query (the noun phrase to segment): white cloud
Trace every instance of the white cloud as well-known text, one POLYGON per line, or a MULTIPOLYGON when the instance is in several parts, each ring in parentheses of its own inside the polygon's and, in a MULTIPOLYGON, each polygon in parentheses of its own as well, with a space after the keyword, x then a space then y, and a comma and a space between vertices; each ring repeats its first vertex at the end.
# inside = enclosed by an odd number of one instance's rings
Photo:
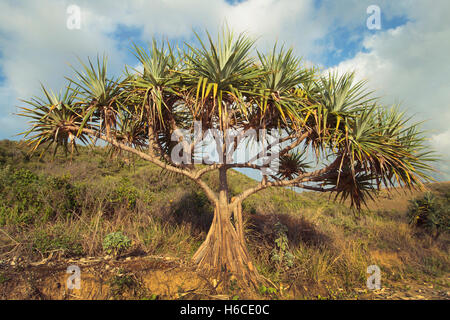
POLYGON ((450 180, 450 129, 444 132, 431 136, 431 145, 434 149, 439 151, 443 161, 441 161, 437 167, 439 171, 435 176, 440 180, 446 180, 446 181, 450 180))
MULTIPOLYGON (((343 27, 351 30, 365 25, 367 17, 366 8, 373 2, 368 0, 323 0, 321 8, 316 7, 314 0, 251 0, 230 4, 223 0, 163 0, 95 1, 79 0, 67 1, 47 0, 18 2, 10 0, 2 0, 0 4, 0 69, 5 78, 0 87, 0 137, 8 137, 25 127, 24 120, 10 117, 18 98, 28 98, 39 90, 39 80, 57 90, 65 85, 63 76, 71 73, 68 63, 76 63, 76 55, 83 58, 105 52, 109 57, 111 71, 116 74, 123 70, 129 41, 112 36, 122 26, 142 29, 141 38, 149 41, 154 34, 163 34, 171 38, 188 40, 192 38, 192 28, 201 32, 206 28, 213 34, 226 22, 237 31, 246 31, 258 37, 258 48, 268 48, 276 40, 294 46, 297 53, 309 59, 319 57, 323 51, 335 47, 335 42, 324 43, 324 39, 337 28, 343 27), (67 8, 71 4, 80 5, 82 12, 81 30, 71 31, 66 28, 67 8)), ((382 30, 374 34, 349 32, 349 37, 364 38, 365 51, 360 53, 335 67, 344 70, 357 69, 359 77, 368 79, 371 86, 384 96, 384 101, 391 103, 398 101, 419 119, 428 119, 427 129, 432 129, 433 143, 442 152, 446 141, 450 118, 450 76, 450 65, 448 55, 450 51, 450 1, 437 0, 432 3, 424 0, 408 0, 398 1, 378 0, 378 4, 382 9, 383 20, 402 15, 410 19, 409 23, 394 30, 382 30)))
POLYGON ((436 149, 440 149, 448 151, 447 152, 449 156, 450 154, 450 129, 440 134, 433 135, 431 140, 432 144, 436 149))
POLYGON ((193 29, 202 32, 206 29, 214 35, 221 26, 226 23, 234 30, 239 32, 245 31, 257 37, 260 48, 272 46, 275 40, 285 41, 294 46, 305 56, 319 51, 319 46, 315 42, 326 34, 328 24, 327 20, 321 21, 317 18, 313 0, 249 0, 237 3, 231 4, 223 0, 194 0, 190 1, 180 0, 165 1, 161 0, 145 1, 134 0, 125 2, 113 2, 100 0, 93 2, 85 2, 85 5, 91 8, 99 15, 106 16, 117 24, 121 24, 129 27, 141 28, 143 38, 149 39, 156 34, 163 34, 171 38, 180 38, 187 39, 191 38, 193 29))
POLYGON ((226 20, 238 31, 247 31, 261 37, 258 43, 260 47, 271 48, 276 40, 282 43, 284 42, 298 50, 303 55, 308 56, 312 54, 317 54, 321 47, 315 42, 326 35, 328 24, 326 20, 322 21, 317 19, 313 1, 283 0, 279 1, 271 0, 250 0, 241 3, 231 8, 225 15, 226 20))
MULTIPOLYGON (((450 6, 448 1, 437 9, 427 7, 424 1, 417 1, 415 7, 409 8, 408 14, 413 20, 406 24, 395 29, 382 31, 365 38, 364 45, 366 52, 359 52, 354 58, 341 62, 336 68, 342 71, 355 70, 358 78, 368 80, 370 87, 376 89, 382 101, 388 104, 400 102, 402 107, 417 121, 426 120, 423 126, 432 136, 431 144, 443 157, 443 163, 450 163, 450 135, 448 130, 450 121, 450 60, 448 56, 450 49, 450 24, 447 18, 450 13, 450 6)), ((445 175, 446 179, 450 179, 450 175, 445 175)))
MULTIPOLYGON (((410 16, 410 8, 412 8, 422 0, 398 0, 394 1, 390 0, 379 0, 375 1, 369 0, 341 0, 337 1, 333 0, 323 0, 320 11, 320 15, 325 18, 332 21, 334 28, 341 27, 353 28, 360 26, 366 26, 366 21, 369 16, 367 13, 367 8, 372 5, 376 5, 380 7, 382 18, 382 25, 383 27, 383 22, 397 16, 405 15, 410 16)), ((442 0, 437 0, 437 2, 442 0)))
POLYGON ((56 90, 64 87, 64 76, 72 73, 68 63, 77 63, 76 55, 84 59, 88 56, 94 57, 99 52, 113 52, 110 56, 110 67, 117 72, 123 68, 122 59, 123 54, 116 49, 115 41, 107 36, 107 32, 113 32, 113 24, 97 18, 87 9, 83 9, 85 27, 80 30, 70 30, 66 28, 66 9, 69 4, 59 1, 43 0, 41 1, 28 1, 20 4, 12 1, 1 1, 0 6, 0 67, 5 79, 0 88, 1 107, 0 112, 0 136, 9 138, 25 128, 24 120, 10 115, 17 110, 15 106, 22 103, 18 99, 29 99, 30 95, 38 94, 40 82, 56 90))
POLYGON ((272 43, 273 39, 287 40, 293 45, 298 38, 298 30, 302 30, 304 38, 296 44, 303 54, 315 51, 314 40, 324 35, 325 27, 312 18, 313 11, 312 0, 252 0, 232 5, 223 0, 197 0, 189 1, 179 0, 165 1, 161 0, 149 1, 136 0, 111 2, 105 0, 89 1, 83 0, 65 1, 49 0, 17 2, 10 0, 0 2, 0 69, 6 80, 0 84, 0 123, 4 125, 0 129, 0 137, 10 137, 25 127, 24 120, 10 115, 17 110, 18 98, 26 98, 39 93, 39 81, 57 91, 65 85, 64 77, 72 73, 68 63, 77 64, 76 55, 84 59, 88 56, 93 57, 98 53, 108 53, 110 71, 117 74, 123 70, 125 57, 128 44, 118 43, 125 40, 113 37, 113 33, 122 26, 138 28, 142 31, 142 39, 150 40, 154 34, 164 34, 170 38, 189 39, 193 36, 192 28, 202 32, 206 27, 212 34, 226 22, 235 30, 246 30, 254 34, 264 36, 260 40, 272 43), (82 21, 80 30, 70 30, 66 28, 67 7, 73 4, 80 6, 82 21))

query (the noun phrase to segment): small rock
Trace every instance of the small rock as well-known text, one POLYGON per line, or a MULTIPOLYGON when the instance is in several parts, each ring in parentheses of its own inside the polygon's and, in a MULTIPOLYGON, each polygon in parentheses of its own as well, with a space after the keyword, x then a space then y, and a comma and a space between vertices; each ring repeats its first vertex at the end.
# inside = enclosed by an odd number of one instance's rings
POLYGON ((105 267, 105 270, 109 270, 110 268, 109 264, 108 266, 107 264, 105 267))
POLYGON ((127 261, 131 261, 131 257, 128 257, 124 260, 127 261))
POLYGON ((14 261, 11 261, 10 265, 13 266, 17 265, 15 264, 17 263, 13 260, 14 261))
POLYGON ((104 260, 109 260, 113 257, 110 255, 106 255, 104 258, 104 260))

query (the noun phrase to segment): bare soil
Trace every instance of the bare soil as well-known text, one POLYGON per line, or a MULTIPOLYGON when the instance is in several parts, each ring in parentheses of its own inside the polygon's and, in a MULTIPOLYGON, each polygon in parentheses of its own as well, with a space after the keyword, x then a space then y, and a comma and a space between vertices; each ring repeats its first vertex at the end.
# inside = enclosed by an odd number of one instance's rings
POLYGON ((209 282, 198 274, 190 267, 175 259, 164 257, 144 256, 146 257, 130 257, 118 260, 109 258, 87 258, 78 260, 60 259, 36 266, 26 262, 17 262, 7 261, 0 265, 1 278, 0 283, 0 299, 48 299, 53 300, 70 299, 96 300, 119 299, 201 299, 214 298, 209 282), (80 289, 68 289, 68 280, 71 274, 67 272, 67 268, 72 265, 77 265, 81 271, 81 284, 80 289))
MULTIPOLYGON (((194 270, 192 266, 175 258, 166 257, 144 256, 113 259, 107 256, 100 258, 83 258, 78 260, 64 259, 51 260, 41 264, 13 260, 9 261, 3 260, 0 265, 0 299, 17 300, 27 299, 36 300, 101 300, 124 299, 161 299, 165 300, 182 299, 186 300, 195 299, 232 299, 231 295, 220 293, 217 283, 209 280, 194 270), (71 274, 67 272, 67 268, 73 264, 81 268, 81 289, 68 289, 68 280, 71 274)), ((441 286, 431 283, 416 281, 399 281, 382 284, 382 289, 371 291, 363 287, 355 289, 352 295, 345 294, 344 299, 409 300, 450 300, 450 277, 446 276, 442 281, 448 285, 441 286)), ((309 293, 313 296, 309 297, 306 289, 300 294, 294 290, 289 290, 283 293, 283 299, 304 299, 317 298, 316 294, 309 293)), ((242 296, 239 298, 263 298, 258 296, 249 297, 242 296)))

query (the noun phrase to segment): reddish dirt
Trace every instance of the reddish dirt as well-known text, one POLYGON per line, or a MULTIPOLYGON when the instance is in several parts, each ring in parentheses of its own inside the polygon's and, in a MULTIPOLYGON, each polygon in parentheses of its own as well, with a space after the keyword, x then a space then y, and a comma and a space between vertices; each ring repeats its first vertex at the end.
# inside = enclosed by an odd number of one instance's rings
POLYGON ((0 265, 0 299, 49 299, 53 300, 68 299, 91 299, 95 300, 116 299, 203 299, 214 298, 213 290, 204 290, 210 288, 210 284, 193 270, 174 259, 147 257, 132 257, 121 260, 105 259, 101 258, 97 259, 61 260, 36 266, 25 263, 18 263, 13 266, 6 264, 0 265), (81 273, 81 288, 68 290, 67 282, 71 274, 66 272, 69 265, 76 265, 80 267, 81 273))
MULTIPOLYGON (((145 257, 131 257, 119 260, 99 258, 51 261, 41 265, 31 265, 26 262, 20 262, 14 263, 2 261, 0 265, 0 299, 16 300, 20 299, 43 300, 81 300, 136 299, 232 299, 230 295, 218 294, 211 283, 186 264, 176 259, 160 257, 147 256, 145 257), (76 265, 80 267, 81 273, 81 289, 68 289, 67 280, 71 275, 66 272, 69 265, 76 265)), ((382 284, 382 289, 372 291, 363 287, 355 289, 353 294, 347 292, 343 297, 338 296, 334 299, 356 299, 433 300, 450 300, 450 277, 440 279, 448 285, 438 285, 431 283, 415 281, 399 281, 382 284)), ((283 299, 313 299, 319 297, 306 288, 301 292, 285 292, 283 299)), ((397 264, 398 257, 392 256, 392 263, 397 264)), ((259 299, 262 297, 250 297, 259 299)))

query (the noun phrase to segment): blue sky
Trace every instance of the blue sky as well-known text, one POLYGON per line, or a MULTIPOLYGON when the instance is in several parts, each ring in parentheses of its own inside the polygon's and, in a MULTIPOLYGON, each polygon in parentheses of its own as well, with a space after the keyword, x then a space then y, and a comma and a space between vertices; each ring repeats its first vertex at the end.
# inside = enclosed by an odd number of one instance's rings
MULTIPOLYGON (((342 25, 332 30, 324 37, 317 40, 317 43, 329 47, 318 55, 314 55, 306 58, 314 59, 312 61, 326 68, 332 67, 338 64, 342 61, 353 58, 357 53, 364 50, 363 43, 364 37, 377 32, 376 30, 370 30, 366 28, 366 19, 360 19, 359 25, 353 26, 342 25), (332 43, 332 47, 328 46, 332 43)), ((117 40, 119 49, 127 49, 130 43, 134 42, 140 45, 145 45, 148 40, 142 37, 142 29, 138 27, 130 27, 126 25, 119 24, 114 32, 109 35, 117 40)), ((382 15, 381 18, 382 25, 385 30, 394 29, 407 23, 409 18, 405 15, 399 14, 400 15, 386 17, 382 15)), ((188 42, 190 43, 196 41, 193 35, 189 38, 183 37, 173 37, 169 40, 178 41, 179 43, 188 42)), ((313 6, 319 10, 323 8, 324 4, 322 0, 315 0, 313 6)), ((226 2, 233 5, 245 2, 245 0, 227 0, 226 2)), ((201 34, 203 30, 200 28, 192 28, 201 34)), ((164 33, 155 35, 158 39, 164 36, 164 33)), ((134 58, 132 55, 127 58, 134 58)), ((380 7, 381 11, 384 8, 380 7)))
POLYGON ((18 139, 13 136, 27 127, 25 121, 13 115, 20 100, 39 93, 39 81, 57 91, 65 86, 64 76, 71 75, 70 64, 76 64, 76 56, 83 58, 105 53, 109 56, 109 70, 111 75, 120 75, 126 64, 137 68, 137 61, 129 50, 131 42, 145 44, 155 35, 159 40, 163 35, 173 42, 196 41, 191 30, 197 30, 203 37, 205 28, 214 34, 225 22, 236 31, 245 31, 257 38, 257 49, 261 51, 269 49, 275 41, 293 47, 298 55, 303 56, 305 62, 319 66, 322 70, 355 71, 358 78, 369 80, 368 85, 376 91, 387 106, 402 101, 402 108, 420 120, 428 120, 425 124, 430 145, 442 155, 443 159, 439 167, 442 171, 440 180, 450 180, 450 90, 450 65, 448 55, 450 48, 450 1, 436 0, 431 7, 427 0, 338 0, 243 0, 239 1, 221 0, 155 0, 151 1, 129 0, 124 1, 52 0, 26 1, 2 0, 0 4, 0 139, 18 139), (367 30, 367 6, 377 4, 381 10, 381 30, 367 30), (81 30, 67 30, 67 7, 74 4, 81 8, 81 30))
MULTIPOLYGON (((344 25, 333 30, 325 37, 319 40, 321 44, 331 44, 334 46, 323 52, 322 56, 318 59, 320 64, 327 68, 333 67, 343 61, 351 59, 359 52, 365 52, 366 50, 363 45, 363 41, 365 38, 378 32, 377 30, 368 30, 364 20, 360 25, 354 28, 348 27, 344 25)), ((394 29, 400 26, 404 25, 408 22, 408 18, 404 16, 396 16, 389 19, 385 17, 381 16, 381 20, 382 26, 385 30, 394 29)))

